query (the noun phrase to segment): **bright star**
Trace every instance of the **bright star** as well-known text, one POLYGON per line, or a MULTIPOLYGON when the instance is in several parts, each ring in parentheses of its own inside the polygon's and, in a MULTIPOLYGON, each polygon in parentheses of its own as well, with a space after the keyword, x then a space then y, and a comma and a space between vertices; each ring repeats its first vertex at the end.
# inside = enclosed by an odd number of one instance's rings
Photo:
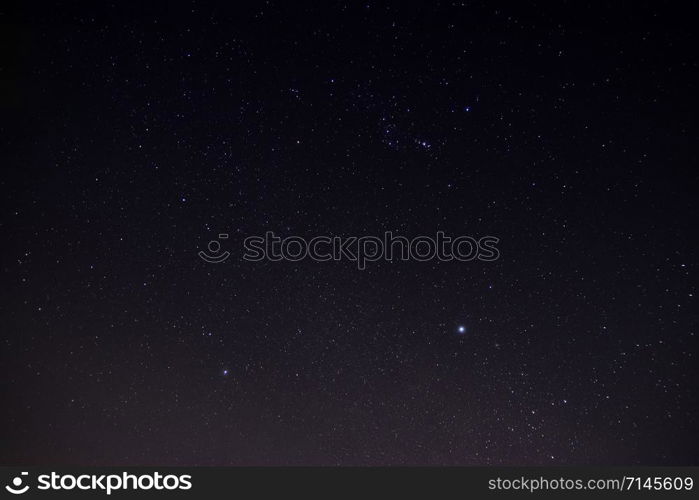
POLYGON ((462 325, 458 327, 458 332, 461 333, 465 333, 466 328, 464 328, 466 327, 462 325))

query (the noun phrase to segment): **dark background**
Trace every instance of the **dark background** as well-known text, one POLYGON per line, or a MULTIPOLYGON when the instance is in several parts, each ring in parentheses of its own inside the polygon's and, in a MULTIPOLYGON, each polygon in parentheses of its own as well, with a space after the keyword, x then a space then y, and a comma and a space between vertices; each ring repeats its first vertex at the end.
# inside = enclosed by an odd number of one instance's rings
POLYGON ((572 3, 368 2, 155 3, 107 2, 4 5, 0 9, 3 53, 1 95, 2 190, 0 306, 1 344, 0 462, 5 464, 164 465, 403 465, 698 464, 696 267, 697 263, 696 40, 693 14, 669 2, 572 3), (500 237, 498 262, 377 262, 358 272, 355 262, 244 262, 242 238, 271 231, 283 236, 379 236, 388 231, 407 236, 446 234, 500 237), (223 246, 233 254, 223 265, 206 264, 196 254, 221 232, 232 234, 223 246))

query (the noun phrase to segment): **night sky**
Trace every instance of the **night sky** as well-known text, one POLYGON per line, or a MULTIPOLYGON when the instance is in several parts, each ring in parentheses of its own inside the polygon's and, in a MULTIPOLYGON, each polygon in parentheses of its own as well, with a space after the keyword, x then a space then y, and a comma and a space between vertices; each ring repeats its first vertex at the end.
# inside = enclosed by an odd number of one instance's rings
POLYGON ((3 53, 1 99, 0 460, 3 464, 167 465, 448 465, 699 464, 697 400, 697 63, 694 19, 670 3, 620 2, 616 5, 452 2, 331 2, 222 3, 75 2, 0 8, 3 53), (500 257, 496 262, 370 262, 364 271, 349 261, 251 262, 243 260, 243 238, 270 231, 282 236, 435 235, 498 236, 500 257), (231 236, 220 245, 232 255, 224 264, 206 264, 196 255, 222 232, 231 236))

